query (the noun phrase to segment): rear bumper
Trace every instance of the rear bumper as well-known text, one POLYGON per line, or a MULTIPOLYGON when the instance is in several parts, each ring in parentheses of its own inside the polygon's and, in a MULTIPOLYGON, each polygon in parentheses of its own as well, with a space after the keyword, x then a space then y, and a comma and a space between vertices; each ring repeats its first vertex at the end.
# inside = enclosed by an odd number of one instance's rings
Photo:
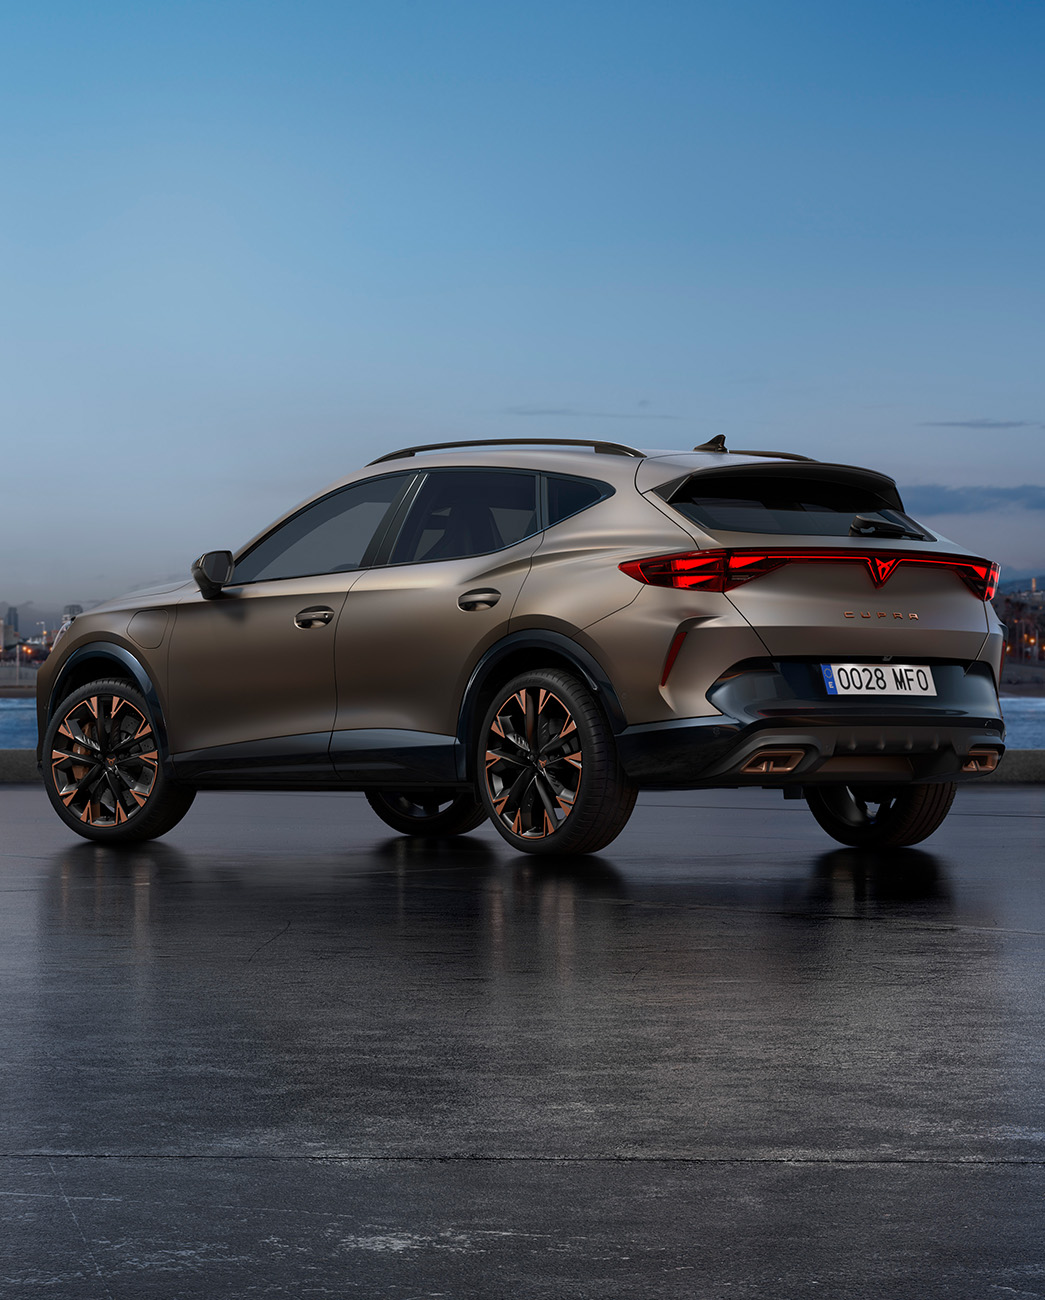
POLYGON ((720 711, 718 716, 683 719, 628 727, 616 737, 626 775, 641 788, 688 788, 738 786, 784 787, 826 783, 877 782, 892 784, 973 780, 1004 753, 1004 727, 992 676, 987 665, 932 664, 939 695, 918 702, 893 698, 859 701, 827 697, 812 664, 764 661, 739 666, 714 686, 707 696, 720 711), (787 770, 774 770, 775 760, 763 761, 764 751, 787 753, 787 770))

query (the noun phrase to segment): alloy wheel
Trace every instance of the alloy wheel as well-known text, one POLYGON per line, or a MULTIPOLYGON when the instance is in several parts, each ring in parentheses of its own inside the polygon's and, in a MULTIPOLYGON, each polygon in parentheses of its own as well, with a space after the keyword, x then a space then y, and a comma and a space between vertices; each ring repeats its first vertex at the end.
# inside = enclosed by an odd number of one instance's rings
POLYGON ((904 847, 920 842, 939 828, 951 807, 956 789, 955 783, 936 783, 899 787, 870 785, 808 786, 805 792, 806 801, 814 817, 823 829, 837 841, 854 847, 887 848, 904 847))
POLYGON ((486 818, 485 810, 472 791, 451 790, 435 787, 414 789, 366 791, 365 796, 372 810, 389 826, 403 834, 433 837, 462 835, 479 826, 486 818))
POLYGON ((579 794, 583 773, 580 735, 572 713, 560 697, 548 689, 529 687, 520 689, 503 701, 489 725, 485 755, 485 781, 495 815, 513 834, 528 839, 541 839, 557 832, 573 811, 579 794))
POLYGON ((157 741, 146 714, 120 695, 97 693, 80 700, 68 709, 53 736, 50 760, 54 790, 69 814, 90 827, 116 827, 128 821, 146 804, 155 786, 158 768, 157 741))

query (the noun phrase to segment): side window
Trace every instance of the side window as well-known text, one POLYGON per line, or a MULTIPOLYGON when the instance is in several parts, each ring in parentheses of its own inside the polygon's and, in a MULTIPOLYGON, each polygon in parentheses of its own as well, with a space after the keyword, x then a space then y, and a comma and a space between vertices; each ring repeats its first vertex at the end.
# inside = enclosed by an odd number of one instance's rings
POLYGON ((548 476, 546 480, 547 484, 547 525, 551 526, 587 508, 612 493, 610 486, 600 482, 574 478, 548 476))
POLYGON ((499 550, 535 533, 538 525, 537 494, 537 476, 533 473, 489 470, 430 471, 410 510, 390 559, 392 564, 450 559, 499 550))
POLYGON ((375 534, 412 475, 398 474, 357 483, 327 496, 305 508, 263 539, 235 565, 233 584, 346 571, 358 568, 375 534))

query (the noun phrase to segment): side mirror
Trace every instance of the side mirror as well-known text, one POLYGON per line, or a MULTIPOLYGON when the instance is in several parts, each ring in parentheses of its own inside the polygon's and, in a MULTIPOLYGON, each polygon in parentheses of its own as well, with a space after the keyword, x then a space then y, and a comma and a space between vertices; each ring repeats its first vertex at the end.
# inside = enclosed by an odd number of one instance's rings
POLYGON ((234 567, 232 553, 228 551, 213 551, 204 554, 191 565, 191 572, 204 598, 210 600, 219 596, 223 587, 231 581, 234 567))

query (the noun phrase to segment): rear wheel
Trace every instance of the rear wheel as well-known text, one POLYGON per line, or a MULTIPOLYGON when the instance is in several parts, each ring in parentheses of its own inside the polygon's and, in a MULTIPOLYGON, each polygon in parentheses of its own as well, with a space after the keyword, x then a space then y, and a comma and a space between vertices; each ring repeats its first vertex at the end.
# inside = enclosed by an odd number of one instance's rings
POLYGON ((815 786, 806 788, 806 799, 812 814, 823 829, 840 843, 855 847, 902 847, 920 842, 935 832, 943 822, 952 804, 956 790, 954 783, 897 787, 867 786, 815 786))
POLYGON ((103 843, 138 843, 164 834, 180 821, 194 800, 195 790, 172 781, 163 771, 154 721, 146 700, 136 688, 120 680, 100 680, 88 684, 68 696, 57 708, 45 732, 43 751, 43 776, 47 796, 63 821, 81 836, 103 843))
POLYGON ((403 834, 421 836, 449 836, 463 834, 476 828, 485 820, 486 812, 472 793, 456 793, 435 789, 419 789, 400 791, 366 791, 366 799, 375 813, 388 825, 403 834))
POLYGON ((595 852, 611 842, 627 824, 637 795, 621 767, 613 735, 590 691, 572 676, 554 669, 523 674, 500 689, 483 722, 477 757, 481 798, 496 829, 512 847, 529 853, 570 854, 595 852))

